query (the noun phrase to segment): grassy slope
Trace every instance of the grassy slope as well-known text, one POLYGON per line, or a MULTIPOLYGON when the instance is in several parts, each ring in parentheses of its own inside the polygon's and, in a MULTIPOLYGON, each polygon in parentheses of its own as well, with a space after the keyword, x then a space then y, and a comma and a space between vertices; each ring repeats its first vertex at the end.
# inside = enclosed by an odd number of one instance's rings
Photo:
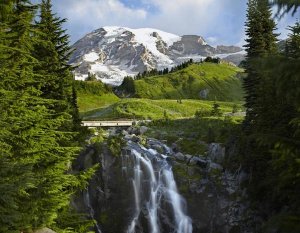
POLYGON ((99 109, 107 107, 119 101, 119 99, 112 91, 109 87, 104 84, 100 82, 88 82, 76 81, 75 83, 75 87, 77 91, 77 99, 80 112, 80 113, 84 113, 95 109, 99 109))
POLYGON ((140 98, 161 99, 201 99, 199 92, 206 89, 209 89, 208 100, 231 101, 242 101, 243 97, 243 93, 241 85, 241 80, 239 77, 243 70, 237 67, 226 64, 202 63, 204 64, 194 64, 182 70, 162 76, 158 76, 150 77, 135 81, 135 87, 136 97, 140 98))
POLYGON ((111 93, 104 94, 102 95, 89 94, 83 93, 78 93, 78 103, 80 111, 80 113, 82 113, 90 111, 97 109, 105 108, 119 101, 119 98, 115 95, 111 93))
MULTIPOLYGON (((169 119, 173 119, 188 118, 194 117, 196 111, 200 109, 210 112, 212 108, 213 101, 190 100, 182 100, 181 104, 174 100, 160 100, 138 99, 124 99, 106 108, 102 108, 95 110, 87 112, 83 115, 87 119, 92 119, 96 120, 99 119, 126 118, 149 119, 164 119, 166 114, 169 119)), ((221 106, 222 112, 231 112, 232 110, 233 103, 227 102, 218 102, 221 106)), ((239 104, 240 109, 242 104, 239 104)))

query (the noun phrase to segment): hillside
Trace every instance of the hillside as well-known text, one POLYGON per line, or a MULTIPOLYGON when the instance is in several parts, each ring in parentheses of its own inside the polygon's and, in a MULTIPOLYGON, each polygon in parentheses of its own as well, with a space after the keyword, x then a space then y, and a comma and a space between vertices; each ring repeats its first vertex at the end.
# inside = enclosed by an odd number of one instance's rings
MULTIPOLYGON (((202 63, 200 64, 193 64, 186 68, 169 74, 143 78, 139 80, 134 80, 134 87, 129 89, 134 91, 131 95, 137 98, 162 99, 198 99, 207 100, 230 101, 243 101, 243 93, 241 83, 241 78, 243 70, 237 67, 224 63, 220 64, 210 63, 202 63)), ((119 88, 130 90, 123 85, 119 88)))
MULTIPOLYGON (((130 98, 128 99, 123 99, 105 108, 101 107, 101 108, 90 111, 84 113, 83 116, 86 119, 100 120, 101 119, 118 119, 122 118, 151 119, 155 120, 160 119, 175 119, 190 118, 194 118, 196 111, 200 110, 203 115, 209 115, 213 108, 214 101, 190 100, 182 100, 180 103, 175 100, 161 99, 163 100, 137 99, 130 98)), ((217 102, 220 106, 220 111, 223 113, 227 113, 231 112, 235 104, 228 102, 217 102)), ((242 110, 242 106, 239 102, 236 106, 238 111, 242 110)))
POLYGON ((119 101, 119 99, 112 91, 110 87, 106 85, 99 81, 87 81, 89 82, 81 81, 75 81, 75 88, 77 92, 77 99, 80 113, 86 112, 89 111, 96 109, 103 108, 108 106, 119 101))

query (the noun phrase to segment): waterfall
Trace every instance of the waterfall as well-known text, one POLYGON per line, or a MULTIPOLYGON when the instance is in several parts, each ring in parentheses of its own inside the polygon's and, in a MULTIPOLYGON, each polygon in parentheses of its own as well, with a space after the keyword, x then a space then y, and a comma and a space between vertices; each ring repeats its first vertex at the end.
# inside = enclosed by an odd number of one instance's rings
MULTIPOLYGON (((85 192, 84 196, 84 200, 85 204, 88 208, 91 219, 94 219, 95 221, 95 213, 93 208, 91 204, 89 192, 88 188, 85 192)), ((96 231, 96 233, 102 233, 102 232, 98 223, 97 224, 97 220, 95 225, 96 231)))
POLYGON ((171 165, 167 161, 167 156, 159 153, 153 149, 148 149, 138 144, 128 141, 128 149, 130 150, 130 154, 123 155, 122 159, 123 163, 122 167, 128 177, 132 179, 132 183, 134 198, 134 203, 135 207, 131 222, 129 224, 126 233, 139 233, 137 229, 141 227, 140 219, 144 217, 147 221, 149 230, 143 232, 160 233, 164 233, 161 226, 162 225, 161 216, 164 215, 164 218, 169 218, 169 224, 170 232, 179 233, 192 233, 192 225, 191 220, 186 213, 185 201, 182 196, 178 192, 171 165))

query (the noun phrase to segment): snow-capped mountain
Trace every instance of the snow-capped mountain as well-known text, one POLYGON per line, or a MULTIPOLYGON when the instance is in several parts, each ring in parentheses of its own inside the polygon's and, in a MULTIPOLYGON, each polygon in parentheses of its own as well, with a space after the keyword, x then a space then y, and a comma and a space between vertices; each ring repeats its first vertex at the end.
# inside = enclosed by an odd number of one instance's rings
POLYGON ((207 44, 201 36, 189 35, 179 36, 155 29, 148 28, 134 29, 123 27, 103 27, 88 34, 74 44, 73 47, 75 50, 69 62, 79 67, 75 71, 75 78, 78 80, 85 80, 89 72, 94 74, 105 83, 116 85, 120 85, 125 76, 133 76, 140 72, 153 69, 161 70, 165 68, 170 68, 179 64, 191 58, 195 60, 199 60, 208 56, 217 56, 224 58, 229 55, 233 56, 243 53, 241 48, 233 46, 218 46, 215 48, 207 44))

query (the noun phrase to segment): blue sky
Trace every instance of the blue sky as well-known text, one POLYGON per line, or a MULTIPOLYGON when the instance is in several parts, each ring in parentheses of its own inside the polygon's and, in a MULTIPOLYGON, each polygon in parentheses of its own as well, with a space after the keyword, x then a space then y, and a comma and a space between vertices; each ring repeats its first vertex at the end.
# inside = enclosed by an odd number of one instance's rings
MULTIPOLYGON (((61 17, 69 19, 65 26, 71 36, 72 43, 93 30, 105 26, 124 26, 134 28, 145 27, 156 28, 179 35, 194 34, 201 35, 211 44, 242 45, 245 38, 244 33, 244 27, 247 4, 247 0, 53 0, 54 11, 61 17)), ((288 15, 279 22, 278 26, 281 37, 285 37, 287 31, 284 29, 290 24, 294 23, 296 19, 288 15)))

